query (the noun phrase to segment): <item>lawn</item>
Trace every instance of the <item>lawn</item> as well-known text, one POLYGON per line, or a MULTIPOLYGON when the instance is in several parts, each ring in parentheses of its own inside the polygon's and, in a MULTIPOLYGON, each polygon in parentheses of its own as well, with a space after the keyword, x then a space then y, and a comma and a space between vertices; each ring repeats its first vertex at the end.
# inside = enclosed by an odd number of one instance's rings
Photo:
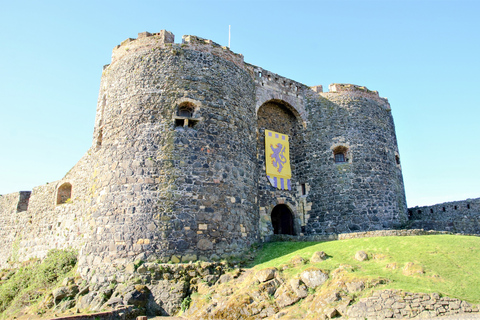
MULTIPOLYGON (((365 238, 324 242, 283 242, 267 243, 259 251, 251 266, 260 269, 273 266, 278 267, 284 264, 288 264, 293 257, 300 256, 309 260, 315 251, 323 251, 330 257, 326 260, 315 264, 319 268, 329 271, 336 269, 341 265, 348 265, 352 277, 379 279, 389 279, 384 288, 400 289, 405 291, 430 293, 437 292, 445 296, 454 297, 474 303, 480 303, 480 237, 449 235, 430 235, 432 236, 385 237, 365 238), (362 250, 369 254, 369 260, 361 262, 354 259, 355 253, 362 250)), ((285 270, 293 276, 312 264, 302 266, 285 270)))

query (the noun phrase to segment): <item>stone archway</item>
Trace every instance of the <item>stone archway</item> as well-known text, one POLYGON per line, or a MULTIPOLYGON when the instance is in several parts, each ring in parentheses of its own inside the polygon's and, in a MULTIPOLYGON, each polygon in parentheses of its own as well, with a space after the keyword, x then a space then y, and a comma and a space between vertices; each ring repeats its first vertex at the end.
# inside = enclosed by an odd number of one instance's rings
POLYGON ((274 231, 274 234, 278 234, 295 235, 294 228, 294 218, 292 213, 286 204, 279 204, 272 209, 271 216, 271 220, 274 231))

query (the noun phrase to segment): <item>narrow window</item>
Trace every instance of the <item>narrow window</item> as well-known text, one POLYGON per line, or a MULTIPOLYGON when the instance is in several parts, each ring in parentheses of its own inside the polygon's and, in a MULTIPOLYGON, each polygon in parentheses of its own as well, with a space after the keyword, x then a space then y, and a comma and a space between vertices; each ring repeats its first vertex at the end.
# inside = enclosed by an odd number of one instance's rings
POLYGON ((62 204, 64 204, 70 201, 71 199, 72 189, 72 185, 69 183, 67 182, 63 184, 57 189, 57 205, 62 204))
POLYGON ((301 185, 301 193, 302 195, 306 195, 306 185, 307 184, 303 183, 301 185))
POLYGON ((338 146, 333 149, 334 159, 335 163, 342 163, 346 162, 347 147, 343 146, 338 146))
POLYGON ((445 212, 446 211, 445 207, 442 207, 442 211, 445 212))
POLYGON ((454 206, 454 209, 457 210, 457 206, 454 206))
POLYGON ((104 129, 100 128, 98 133, 97 140, 97 147, 101 147, 103 139, 103 130, 104 129))
POLYGON ((399 155, 395 155, 395 160, 397 165, 400 165, 400 159, 399 155))
POLYGON ((470 204, 467 204, 467 209, 470 209, 470 204))
POLYGON ((343 153, 338 153, 336 154, 335 155, 335 162, 338 163, 345 162, 345 157, 343 153))
POLYGON ((417 210, 417 213, 420 214, 423 212, 421 210, 417 210))

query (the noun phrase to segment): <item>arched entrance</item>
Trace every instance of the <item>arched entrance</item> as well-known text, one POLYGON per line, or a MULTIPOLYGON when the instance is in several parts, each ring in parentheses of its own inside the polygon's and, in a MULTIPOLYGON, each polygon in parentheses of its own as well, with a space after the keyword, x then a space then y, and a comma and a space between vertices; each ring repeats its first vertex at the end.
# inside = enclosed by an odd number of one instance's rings
POLYGON ((271 216, 272 225, 274 230, 274 234, 281 234, 294 235, 294 222, 292 213, 288 207, 284 204, 279 204, 272 209, 271 216))

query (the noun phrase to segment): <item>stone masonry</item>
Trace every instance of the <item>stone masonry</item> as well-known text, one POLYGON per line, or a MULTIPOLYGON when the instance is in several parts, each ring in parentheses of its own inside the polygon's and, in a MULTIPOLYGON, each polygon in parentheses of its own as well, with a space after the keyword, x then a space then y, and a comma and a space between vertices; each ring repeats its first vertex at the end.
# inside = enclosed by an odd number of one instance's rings
POLYGON ((181 44, 174 43, 174 34, 164 30, 158 33, 141 32, 136 40, 129 38, 113 49, 111 63, 103 68, 91 148, 61 180, 34 188, 31 193, 23 192, 0 196, 0 238, 4 244, 0 250, 0 266, 35 257, 43 257, 49 249, 71 247, 80 249, 79 272, 88 279, 99 272, 107 277, 134 260, 169 262, 219 259, 240 255, 254 243, 268 240, 275 234, 271 219, 279 209, 288 217, 289 235, 324 236, 354 232, 394 229, 407 225, 408 218, 399 152, 389 103, 376 92, 357 85, 333 84, 325 94, 321 86, 310 87, 245 62, 243 56, 211 41, 194 36, 184 36, 181 44), (266 179, 264 133, 266 129, 289 135, 292 173, 292 190, 277 190, 266 179))

